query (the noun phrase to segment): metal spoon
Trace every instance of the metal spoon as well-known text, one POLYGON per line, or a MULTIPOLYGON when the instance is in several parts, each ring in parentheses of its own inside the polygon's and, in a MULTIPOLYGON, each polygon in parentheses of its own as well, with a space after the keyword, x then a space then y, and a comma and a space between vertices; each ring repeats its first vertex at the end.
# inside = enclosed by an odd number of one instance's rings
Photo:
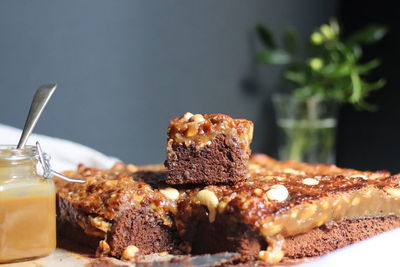
POLYGON ((49 84, 47 85, 43 85, 39 88, 37 90, 33 98, 27 118, 24 127, 21 137, 17 146, 17 149, 22 149, 25 145, 35 126, 38 120, 50 98, 54 92, 58 84, 49 84))
MULTIPOLYGON (((49 84, 47 85, 43 85, 38 88, 33 98, 27 118, 24 127, 21 137, 17 146, 17 149, 22 149, 25 145, 35 126, 44 109, 55 90, 58 84, 49 84)), ((36 146, 39 154, 39 160, 43 167, 45 174, 43 175, 47 178, 51 178, 53 175, 59 177, 70 182, 84 183, 87 181, 83 180, 70 178, 59 173, 51 169, 49 161, 49 158, 46 159, 41 149, 39 142, 36 142, 36 146)))

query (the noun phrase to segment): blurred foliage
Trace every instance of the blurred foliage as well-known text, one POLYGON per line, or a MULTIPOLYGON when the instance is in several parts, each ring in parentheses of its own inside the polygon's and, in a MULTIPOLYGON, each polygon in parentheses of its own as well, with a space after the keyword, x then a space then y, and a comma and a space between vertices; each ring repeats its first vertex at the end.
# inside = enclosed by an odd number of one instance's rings
POLYGON ((374 82, 367 81, 367 75, 381 64, 377 58, 368 62, 362 62, 362 45, 375 43, 383 38, 387 31, 386 27, 378 25, 370 25, 352 34, 346 38, 342 38, 340 27, 336 19, 331 19, 329 23, 321 25, 318 30, 314 31, 309 38, 305 60, 299 56, 299 35, 293 27, 286 28, 282 37, 282 47, 278 46, 271 31, 263 25, 257 25, 256 30, 265 50, 258 55, 258 62, 271 65, 285 65, 283 72, 283 77, 294 85, 294 92, 301 97, 319 96, 325 99, 332 99, 344 103, 352 103, 359 109, 372 110, 376 108, 365 101, 371 91, 379 89, 385 85, 384 78, 374 82))

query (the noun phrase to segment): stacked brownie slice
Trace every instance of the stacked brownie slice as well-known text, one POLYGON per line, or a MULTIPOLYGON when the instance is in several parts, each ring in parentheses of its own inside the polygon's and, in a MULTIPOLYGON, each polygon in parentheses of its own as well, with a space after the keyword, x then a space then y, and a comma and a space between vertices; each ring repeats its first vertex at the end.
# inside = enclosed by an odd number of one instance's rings
POLYGON ((266 263, 276 263, 286 259, 296 259, 317 256, 377 234, 400 226, 400 176, 392 176, 387 172, 364 172, 321 164, 312 165, 293 161, 280 162, 259 153, 249 158, 253 127, 251 122, 241 119, 234 119, 222 114, 194 115, 188 113, 180 118, 175 118, 171 121, 168 132, 166 168, 160 165, 141 167, 119 164, 110 170, 99 170, 80 166, 77 171, 70 171, 67 175, 85 179, 88 183, 78 184, 58 182, 59 229, 62 234, 96 248, 99 254, 131 259, 138 255, 159 252, 194 254, 228 251, 239 252, 246 261, 260 260, 266 263))
POLYGON ((245 176, 247 172, 247 163, 251 153, 250 146, 253 134, 253 123, 244 119, 233 119, 227 115, 219 114, 195 114, 187 113, 180 118, 176 117, 171 121, 168 128, 167 157, 165 165, 168 170, 168 174, 166 182, 170 184, 210 184, 227 183, 231 184, 245 180, 245 176))

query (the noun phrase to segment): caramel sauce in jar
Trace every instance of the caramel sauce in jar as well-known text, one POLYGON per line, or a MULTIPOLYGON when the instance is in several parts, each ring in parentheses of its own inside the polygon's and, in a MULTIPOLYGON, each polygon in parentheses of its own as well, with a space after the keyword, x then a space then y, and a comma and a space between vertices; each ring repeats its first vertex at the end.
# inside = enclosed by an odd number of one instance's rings
POLYGON ((0 263, 25 260, 50 254, 56 248, 56 224, 55 189, 53 180, 44 178, 36 173, 37 161, 37 154, 36 147, 32 146, 27 146, 20 151, 10 146, 0 146, 0 263))

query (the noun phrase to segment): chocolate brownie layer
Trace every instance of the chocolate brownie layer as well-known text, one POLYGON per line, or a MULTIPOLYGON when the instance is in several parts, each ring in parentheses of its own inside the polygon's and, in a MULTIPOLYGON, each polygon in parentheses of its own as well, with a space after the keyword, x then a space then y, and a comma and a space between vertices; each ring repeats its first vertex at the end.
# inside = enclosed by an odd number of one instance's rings
MULTIPOLYGON (((255 255, 257 255, 260 250, 267 247, 267 243, 265 241, 257 232, 252 230, 249 226, 239 221, 236 221, 232 216, 228 216, 225 214, 218 217, 215 222, 210 223, 207 215, 207 211, 202 207, 194 207, 194 214, 192 223, 188 223, 190 236, 192 243, 191 252, 195 254, 216 253, 225 251, 238 252, 244 257, 248 259, 253 259, 255 255)), ((188 237, 186 234, 184 238, 188 237)))
POLYGON ((142 255, 158 252, 164 252, 175 253, 178 251, 177 246, 177 238, 176 231, 172 228, 165 225, 158 215, 143 208, 132 208, 120 212, 116 220, 112 221, 109 231, 103 235, 99 232, 89 232, 86 227, 86 234, 84 229, 73 223, 58 218, 58 235, 78 243, 92 249, 93 253, 97 250, 100 254, 109 255, 120 258, 124 250, 131 245, 136 246, 142 255), (99 250, 99 241, 104 241, 107 245, 99 250))
POLYGON ((180 118, 175 118, 171 121, 168 129, 167 156, 165 163, 168 173, 166 181, 169 184, 216 184, 225 183, 232 184, 244 180, 246 172, 246 165, 249 159, 250 153, 250 144, 252 139, 253 129, 253 123, 243 119, 234 119, 226 115, 220 114, 195 114, 187 113, 180 118))
MULTIPOLYGON (((327 224, 313 229, 305 233, 285 238, 283 248, 285 255, 284 261, 288 259, 300 259, 308 257, 317 257, 323 255, 332 251, 368 238, 387 231, 400 227, 400 218, 393 216, 388 216, 384 217, 378 217, 354 219, 349 219, 338 222, 331 222, 327 224)), ((211 253, 216 253, 224 251, 235 251, 241 253, 240 262, 254 261, 261 250, 267 249, 267 244, 259 235, 244 224, 224 223, 224 220, 218 220, 213 224, 208 223, 207 220, 201 219, 197 224, 197 232, 193 242, 192 253, 196 254, 211 253)))
POLYGON ((122 212, 111 229, 107 234, 107 242, 110 246, 110 255, 120 258, 123 252, 128 246, 133 245, 139 248, 140 253, 145 255, 156 252, 174 252, 176 249, 177 238, 175 234, 171 229, 171 227, 167 227, 157 215, 142 208, 132 208, 122 212))
POLYGON ((400 227, 400 218, 393 216, 388 216, 386 217, 378 217, 347 220, 339 222, 332 222, 323 226, 314 229, 306 233, 286 238, 284 248, 286 257, 291 258, 299 258, 320 256, 334 250, 357 242, 376 235, 380 233, 400 227))
POLYGON ((57 237, 60 240, 76 243, 80 245, 91 254, 94 255, 96 252, 99 242, 104 239, 101 237, 92 236, 88 235, 84 232, 82 228, 77 227, 71 223, 57 219, 57 237))
POLYGON ((229 145, 225 144, 226 136, 220 135, 213 139, 211 144, 198 149, 192 144, 188 147, 183 143, 174 143, 172 146, 174 153, 169 153, 165 165, 168 170, 168 176, 166 180, 167 184, 206 184, 235 183, 245 179, 245 175, 247 171, 247 161, 243 157, 243 152, 241 147, 237 144, 229 145))

